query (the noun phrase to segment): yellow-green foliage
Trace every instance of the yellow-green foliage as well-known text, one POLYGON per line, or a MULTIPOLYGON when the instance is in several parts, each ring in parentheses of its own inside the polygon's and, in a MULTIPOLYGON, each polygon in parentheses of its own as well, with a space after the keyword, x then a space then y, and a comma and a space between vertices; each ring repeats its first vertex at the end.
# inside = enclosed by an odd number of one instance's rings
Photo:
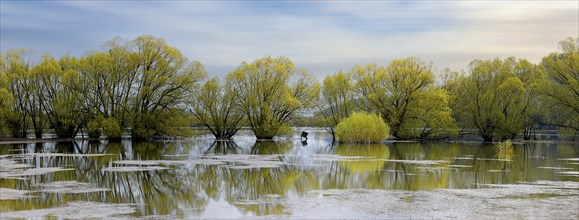
POLYGON ((103 134, 107 136, 107 138, 112 139, 120 139, 122 135, 123 130, 118 122, 115 118, 107 118, 102 120, 102 130, 103 134))
POLYGON ((102 116, 100 116, 92 120, 87 123, 87 130, 89 137, 94 138, 99 138, 102 133, 109 139, 120 139, 123 131, 117 119, 113 118, 105 118, 102 116))
MULTIPOLYGON (((11 106, 13 102, 13 98, 12 96, 7 89, 1 87, 0 92, 0 137, 6 136, 10 133, 8 129, 7 124, 6 122, 8 118, 8 114, 10 113, 10 106, 11 106)), ((0 81, 0 85, 2 85, 8 84, 1 81, 0 81)), ((0 75, 0 80, 2 80, 2 75, 0 75)))
POLYGON ((278 130, 277 135, 277 136, 286 138, 290 138, 294 135, 294 131, 292 127, 291 127, 286 124, 282 124, 278 130))
POLYGON ((507 140, 503 142, 498 142, 496 146, 499 152, 513 152, 514 150, 513 145, 511 141, 512 140, 507 140))
POLYGON ((236 97, 236 105, 245 114, 247 122, 258 139, 271 139, 278 134, 279 128, 297 114, 300 110, 314 106, 316 100, 319 94, 320 87, 314 76, 304 71, 297 69, 291 60, 285 57, 273 58, 268 56, 264 58, 255 60, 253 63, 242 63, 237 69, 226 76, 226 83, 232 86, 236 97))
POLYGON ((380 142, 386 139, 389 135, 390 129, 384 122, 380 116, 374 113, 367 114, 360 112, 354 112, 351 116, 343 120, 337 125, 336 130, 336 135, 340 142, 359 143, 373 143, 380 142))
POLYGON ((99 119, 96 119, 89 121, 86 126, 88 136, 91 138, 99 138, 102 132, 100 127, 101 127, 99 119))

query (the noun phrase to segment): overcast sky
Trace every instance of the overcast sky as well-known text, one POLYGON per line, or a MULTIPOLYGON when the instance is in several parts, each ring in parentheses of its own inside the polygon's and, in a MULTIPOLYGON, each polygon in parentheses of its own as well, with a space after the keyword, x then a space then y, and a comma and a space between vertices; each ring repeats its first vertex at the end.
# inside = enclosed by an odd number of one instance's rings
POLYGON ((579 36, 579 1, 407 1, 237 1, 116 1, 108 0, 72 1, 32 1, 0 0, 0 49, 3 53, 12 48, 27 48, 33 50, 36 58, 45 53, 58 57, 68 52, 75 56, 81 56, 94 49, 101 49, 103 44, 117 36, 129 40, 141 35, 152 35, 166 40, 168 44, 181 50, 188 59, 202 62, 210 74, 221 76, 233 70, 243 61, 250 62, 265 55, 289 57, 300 68, 305 68, 320 78, 340 70, 350 70, 353 66, 371 63, 386 65, 393 59, 415 56, 432 63, 439 69, 446 67, 456 70, 462 70, 474 59, 504 58, 511 56, 528 59, 535 63, 550 52, 557 51, 557 43, 565 38, 579 36))

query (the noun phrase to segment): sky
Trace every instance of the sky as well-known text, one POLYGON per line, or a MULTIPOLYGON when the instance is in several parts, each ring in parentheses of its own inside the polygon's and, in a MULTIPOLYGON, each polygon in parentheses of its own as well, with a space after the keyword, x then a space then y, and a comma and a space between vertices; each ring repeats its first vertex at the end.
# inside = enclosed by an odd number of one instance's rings
POLYGON ((579 36, 579 1, 500 1, 496 0, 482 1, 348 1, 344 0, 250 1, 219 0, 215 1, 183 0, 164 1, 108 0, 70 0, 66 1, 0 0, 0 51, 4 52, 14 48, 25 48, 34 51, 33 56, 38 58, 46 52, 57 58, 68 53, 74 56, 83 56, 94 50, 102 50, 105 43, 117 36, 130 41, 141 35, 151 35, 165 40, 169 45, 177 48, 190 60, 201 61, 210 76, 222 76, 234 70, 243 62, 250 62, 265 56, 284 56, 290 58, 298 68, 306 69, 320 79, 341 70, 348 71, 356 65, 365 65, 371 63, 386 65, 392 60, 415 56, 441 70, 446 67, 456 71, 464 70, 473 59, 489 59, 513 56, 537 63, 547 54, 558 51, 558 42, 566 38, 579 36))

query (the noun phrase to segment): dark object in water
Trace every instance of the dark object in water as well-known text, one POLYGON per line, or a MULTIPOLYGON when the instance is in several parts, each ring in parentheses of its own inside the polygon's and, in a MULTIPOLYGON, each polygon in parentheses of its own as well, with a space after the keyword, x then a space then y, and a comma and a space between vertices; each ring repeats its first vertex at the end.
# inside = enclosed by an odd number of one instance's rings
POLYGON ((307 141, 308 137, 307 139, 308 132, 302 131, 301 136, 301 138, 305 138, 307 141))

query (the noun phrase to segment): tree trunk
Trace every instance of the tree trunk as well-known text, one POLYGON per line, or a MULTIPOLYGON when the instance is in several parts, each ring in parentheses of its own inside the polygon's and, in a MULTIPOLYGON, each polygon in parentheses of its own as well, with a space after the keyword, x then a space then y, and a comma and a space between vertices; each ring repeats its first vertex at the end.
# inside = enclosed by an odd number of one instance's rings
POLYGON ((492 142, 492 136, 482 136, 483 140, 483 142, 488 143, 492 142))
POLYGON ((42 128, 38 128, 38 127, 34 129, 35 131, 35 137, 38 138, 42 138, 43 133, 43 129, 42 128))

